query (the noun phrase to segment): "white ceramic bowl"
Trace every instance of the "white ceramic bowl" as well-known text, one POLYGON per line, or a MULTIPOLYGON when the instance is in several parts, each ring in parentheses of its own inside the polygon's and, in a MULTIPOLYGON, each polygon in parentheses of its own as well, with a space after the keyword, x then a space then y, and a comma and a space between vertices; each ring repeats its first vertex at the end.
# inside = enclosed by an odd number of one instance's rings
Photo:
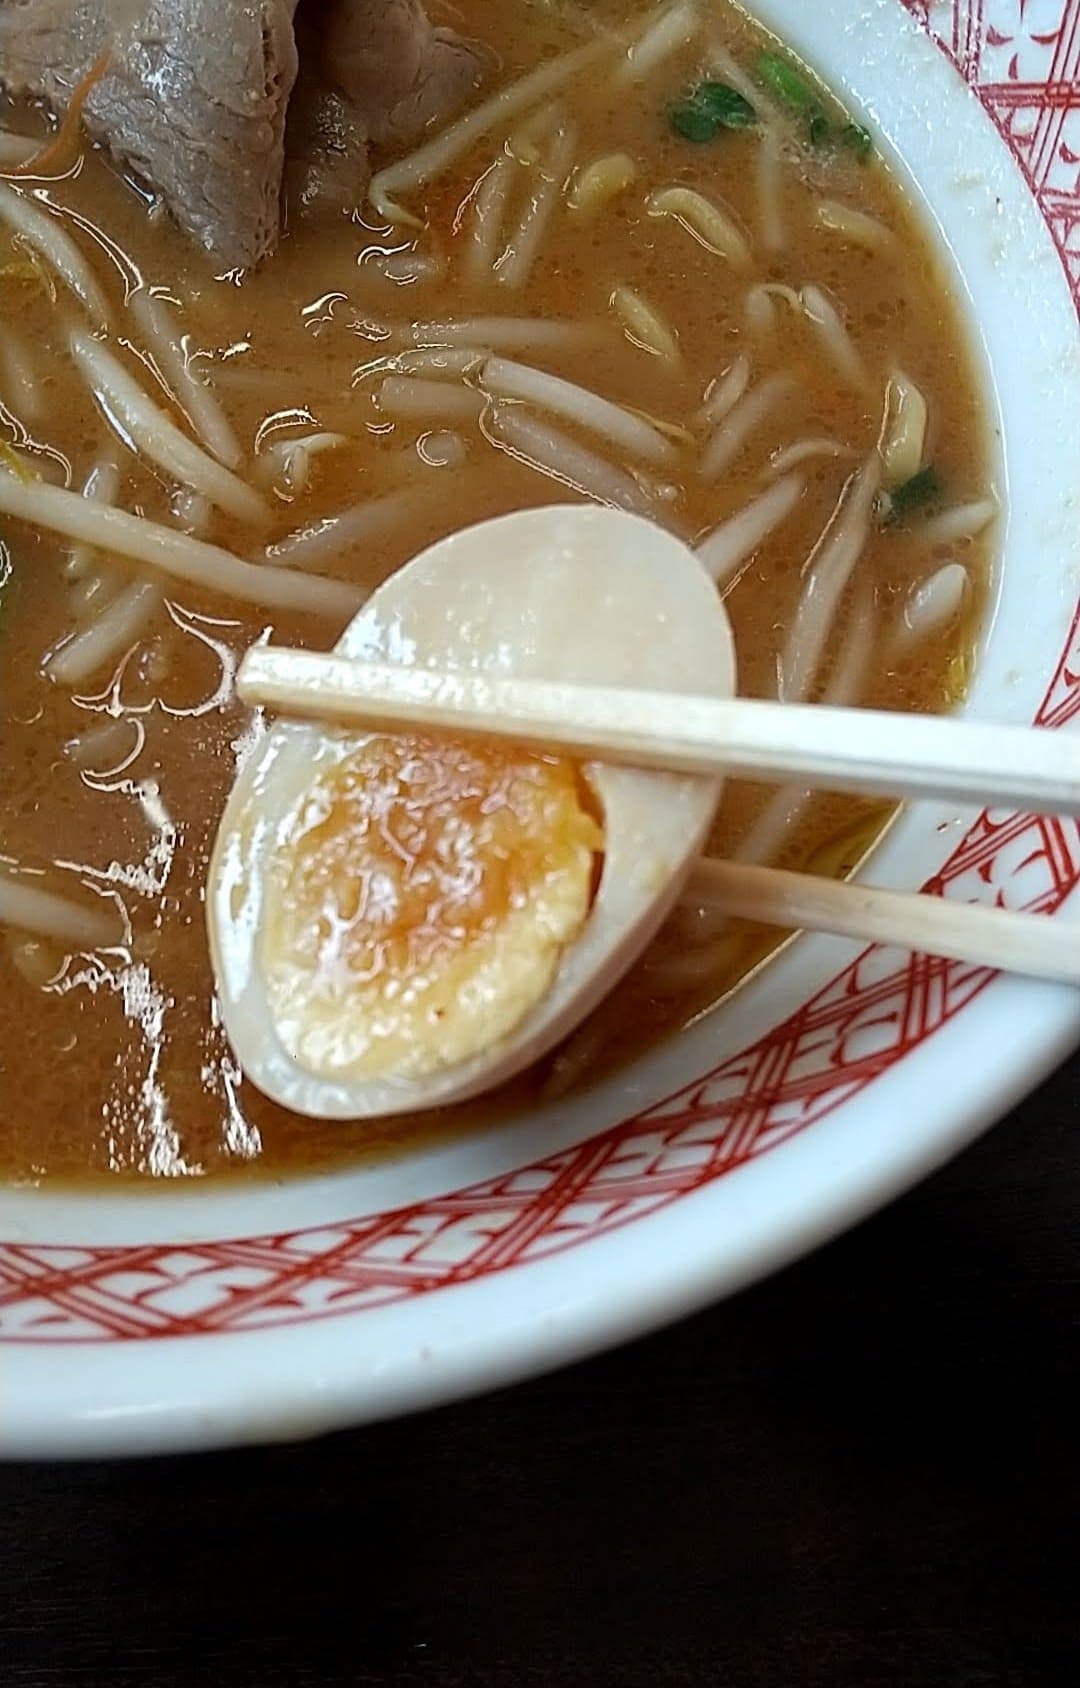
MULTIPOLYGON (((1060 989, 1000 980, 968 968, 824 940, 801 942, 726 1010, 585 1100, 397 1165, 273 1188, 77 1198, 13 1192, 0 1195, 0 1452, 28 1455, 126 1453, 294 1437, 434 1403, 569 1361, 732 1291, 846 1226, 942 1162, 989 1124, 1080 1038, 1080 997, 1060 989)), ((862 110, 940 230, 966 291, 999 413, 1007 518, 998 609, 969 711, 1065 729, 1080 716, 1080 577, 1076 534, 1080 470, 1080 379, 1069 200, 1076 212, 1080 109, 1062 103, 1062 89, 1076 87, 1080 0, 1036 0, 1003 9, 995 32, 965 0, 910 0, 916 23, 899 0, 762 0, 754 9, 862 110)), ((875 881, 1066 915, 1080 876, 1080 828, 996 813, 977 816, 923 806, 906 814, 872 864, 875 881)))

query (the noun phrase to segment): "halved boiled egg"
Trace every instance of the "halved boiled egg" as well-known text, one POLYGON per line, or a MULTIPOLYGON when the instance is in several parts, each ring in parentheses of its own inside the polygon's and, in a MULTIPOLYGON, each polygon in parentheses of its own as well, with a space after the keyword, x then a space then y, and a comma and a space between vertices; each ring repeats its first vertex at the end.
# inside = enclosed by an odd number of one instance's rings
MULTIPOLYGON (((313 1118, 377 1117, 464 1100, 515 1075, 567 1035, 632 965, 671 909, 709 829, 720 791, 719 781, 569 762, 490 742, 366 732, 282 720, 264 733, 240 770, 220 827, 208 887, 208 921, 223 1022, 247 1077, 274 1100, 313 1118)), ((339 652, 372 661, 659 690, 733 695, 736 665, 728 620, 711 579, 683 543, 637 517, 575 505, 524 512, 465 530, 423 552, 379 589, 341 637, 339 652)))

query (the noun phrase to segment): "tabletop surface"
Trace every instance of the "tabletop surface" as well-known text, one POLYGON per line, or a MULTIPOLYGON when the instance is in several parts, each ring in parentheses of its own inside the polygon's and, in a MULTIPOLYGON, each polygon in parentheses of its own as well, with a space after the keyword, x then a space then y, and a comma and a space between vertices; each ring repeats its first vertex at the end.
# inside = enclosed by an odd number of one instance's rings
POLYGON ((303 1446, 125 1465, 0 1466, 0 1683, 5 1688, 329 1688, 392 1682, 424 1688, 606 1688, 1059 1688, 1080 1682, 1080 1555, 1077 1550, 1080 1270, 1080 1057, 987 1138, 922 1188, 811 1259, 730 1302, 621 1352, 481 1401, 303 1446))

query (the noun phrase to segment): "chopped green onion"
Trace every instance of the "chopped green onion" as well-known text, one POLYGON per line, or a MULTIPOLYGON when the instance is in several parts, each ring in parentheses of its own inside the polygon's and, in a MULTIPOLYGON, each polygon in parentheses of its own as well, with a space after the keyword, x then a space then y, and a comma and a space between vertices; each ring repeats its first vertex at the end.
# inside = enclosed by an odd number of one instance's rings
POLYGON ((9 471, 24 485, 30 485, 37 477, 27 465, 24 460, 6 441, 0 440, 0 464, 9 471))
POLYGON ((817 149, 836 144, 851 151, 863 161, 871 156, 874 150, 872 137, 864 127, 850 121, 838 126, 831 121, 821 99, 812 84, 780 53, 764 52, 757 57, 755 69, 758 80, 791 112, 806 119, 809 144, 817 149))
POLYGON ((6 281, 27 283, 43 289, 45 285, 43 275, 36 265, 28 260, 13 260, 0 266, 0 281, 6 281))
POLYGON ((792 111, 810 116, 821 111, 821 102, 811 85, 798 73, 783 55, 767 51, 759 54, 755 67, 758 80, 792 111))
POLYGON ((976 651, 971 647, 966 647, 954 655, 949 663, 945 684, 945 706, 950 707, 965 700, 970 689, 976 662, 976 651))
POLYGON ((938 500, 943 492, 942 482, 932 466, 921 470, 889 494, 885 518, 887 525, 896 525, 906 516, 925 508, 938 500))
POLYGON ((840 130, 838 138, 841 145, 852 151, 861 160, 865 160, 872 156, 874 149, 874 143, 871 134, 863 127, 853 122, 849 122, 840 130))
POLYGON ((758 116, 748 100, 735 89, 721 82, 705 81, 668 109, 668 120, 673 130, 687 140, 700 144, 713 140, 721 130, 737 130, 754 126, 758 116))
POLYGON ((692 100, 692 98, 668 108, 668 119, 670 127, 684 139, 696 144, 705 144, 716 137, 718 126, 708 113, 692 100))

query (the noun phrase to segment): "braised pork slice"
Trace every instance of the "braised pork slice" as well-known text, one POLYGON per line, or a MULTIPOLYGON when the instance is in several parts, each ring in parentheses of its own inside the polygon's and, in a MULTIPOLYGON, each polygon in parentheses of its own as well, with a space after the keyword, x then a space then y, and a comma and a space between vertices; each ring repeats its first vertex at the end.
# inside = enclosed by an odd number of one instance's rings
POLYGON ((420 0, 303 0, 296 21, 301 69, 290 112, 287 142, 290 202, 300 213, 349 211, 360 203, 369 177, 367 143, 403 147, 415 142, 427 128, 449 120, 472 97, 482 80, 487 61, 479 48, 446 29, 434 28, 420 0))
POLYGON ((477 47, 449 30, 434 27, 420 0, 335 0, 330 6, 307 0, 304 22, 319 34, 321 75, 345 99, 362 114, 370 139, 380 145, 408 144, 427 127, 451 117, 479 87, 485 63, 477 47))
POLYGON ((104 51, 109 68, 86 102, 88 130, 162 195, 180 226, 228 268, 254 265, 274 244, 279 230, 286 111, 297 68, 292 16, 296 0, 0 0, 0 76, 11 93, 31 93, 64 110, 76 85, 104 51))
MULTIPOLYGON (((29 93, 64 111, 77 85, 105 53, 109 67, 89 96, 84 114, 90 133, 161 195, 179 225, 226 268, 249 268, 272 250, 280 231, 287 112, 298 74, 296 0, 0 0, 0 80, 12 94, 29 93)), ((305 198, 326 188, 341 207, 367 180, 367 143, 407 144, 431 124, 454 114, 480 82, 483 65, 478 49, 430 22, 421 0, 304 0, 297 26, 305 63, 303 113, 291 128, 289 154, 310 160, 305 198)))
POLYGON ((362 115, 352 104, 308 70, 301 53, 301 68, 290 107, 286 138, 285 186, 290 222, 352 214, 362 203, 370 177, 367 128, 362 115))

